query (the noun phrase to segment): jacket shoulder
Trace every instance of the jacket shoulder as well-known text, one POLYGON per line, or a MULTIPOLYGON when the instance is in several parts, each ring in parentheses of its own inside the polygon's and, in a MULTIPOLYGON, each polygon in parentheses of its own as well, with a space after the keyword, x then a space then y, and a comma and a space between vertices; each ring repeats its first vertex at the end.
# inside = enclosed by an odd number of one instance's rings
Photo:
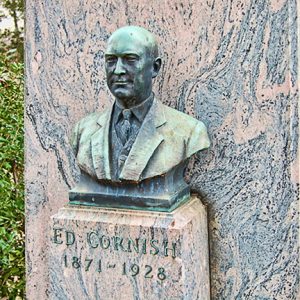
POLYGON ((109 112, 109 109, 107 109, 102 112, 94 112, 86 116, 78 121, 75 125, 72 132, 71 139, 70 141, 74 152, 76 154, 78 153, 80 141, 83 142, 89 138, 99 127, 99 124, 104 123, 106 119, 109 112))
POLYGON ((164 112, 165 117, 169 124, 171 124, 176 127, 177 130, 182 130, 186 132, 192 129, 198 124, 204 124, 200 121, 182 112, 163 104, 162 104, 164 112))
POLYGON ((107 114, 109 109, 105 109, 104 111, 100 112, 94 112, 90 114, 89 114, 80 120, 79 120, 75 126, 75 128, 77 124, 79 128, 77 129, 83 129, 99 122, 101 122, 102 119, 106 117, 107 114))
POLYGON ((186 157, 188 157, 200 150, 208 148, 210 145, 210 141, 208 136, 207 129, 204 123, 188 115, 170 107, 163 105, 165 117, 169 125, 176 134, 182 136, 186 141, 186 157))

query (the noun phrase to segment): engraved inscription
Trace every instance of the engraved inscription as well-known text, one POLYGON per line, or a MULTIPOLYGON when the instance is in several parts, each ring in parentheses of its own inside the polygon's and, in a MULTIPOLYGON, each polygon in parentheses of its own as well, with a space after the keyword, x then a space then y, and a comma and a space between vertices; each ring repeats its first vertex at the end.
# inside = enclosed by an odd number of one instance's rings
MULTIPOLYGON (((167 240, 160 241, 156 239, 152 239, 140 238, 133 239, 130 237, 108 236, 95 231, 91 231, 86 234, 86 241, 88 246, 92 248, 99 248, 105 250, 110 249, 110 250, 126 252, 140 254, 150 254, 154 256, 161 254, 166 257, 170 256, 175 259, 177 255, 177 244, 174 242, 170 242, 167 240)), ((71 231, 65 230, 62 228, 53 228, 53 235, 52 239, 53 243, 58 244, 65 244, 68 246, 75 244, 76 238, 75 233, 71 231)))
POLYGON ((72 251, 77 249, 76 243, 80 242, 88 248, 94 253, 91 257, 83 257, 73 252, 73 255, 64 253, 62 260, 62 266, 69 269, 78 270, 85 272, 95 272, 95 274, 103 272, 117 272, 121 275, 133 277, 142 276, 148 279, 155 279, 163 282, 167 277, 167 273, 164 266, 159 262, 156 261, 154 266, 153 257, 157 256, 161 259, 169 257, 175 259, 178 255, 177 243, 163 239, 162 240, 155 238, 152 234, 152 239, 142 238, 135 238, 119 236, 115 235, 111 236, 102 233, 98 231, 88 231, 85 235, 78 237, 73 231, 58 227, 53 229, 51 241, 59 247, 66 245, 72 251), (148 254, 151 259, 151 263, 144 263, 123 261, 116 261, 110 260, 108 255, 113 252, 124 252, 131 256, 135 254, 137 258, 148 254), (105 256, 99 257, 99 253, 106 253, 105 256), (75 246, 70 248, 73 244, 75 246))
POLYGON ((65 232, 63 228, 53 228, 53 237, 52 239, 53 243, 58 244, 64 244, 64 242, 67 246, 72 245, 74 244, 75 240, 75 236, 74 232, 65 230, 65 232), (64 237, 63 234, 63 230, 64 232, 64 237))
MULTIPOLYGON (((64 255, 63 260, 64 267, 68 268, 79 269, 83 268, 85 272, 91 271, 95 271, 99 273, 103 272, 102 265, 102 259, 94 260, 96 259, 86 258, 81 261, 79 257, 69 257, 66 255, 64 255)), ((129 264, 125 262, 123 264, 119 265, 115 263, 107 263, 105 270, 114 269, 119 269, 122 275, 129 275, 133 277, 142 274, 146 278, 152 279, 154 277, 153 273, 154 273, 152 266, 148 265, 141 267, 137 264, 129 264)), ((159 267, 156 271, 156 278, 162 281, 167 278, 164 267, 159 267)))

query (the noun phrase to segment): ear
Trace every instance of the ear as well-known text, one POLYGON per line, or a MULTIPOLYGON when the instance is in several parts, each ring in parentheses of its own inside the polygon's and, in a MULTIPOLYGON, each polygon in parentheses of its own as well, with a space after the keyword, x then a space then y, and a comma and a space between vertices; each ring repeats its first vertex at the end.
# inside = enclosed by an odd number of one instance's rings
POLYGON ((162 59, 159 57, 158 57, 154 60, 153 65, 152 79, 153 78, 155 78, 158 74, 162 64, 162 59))

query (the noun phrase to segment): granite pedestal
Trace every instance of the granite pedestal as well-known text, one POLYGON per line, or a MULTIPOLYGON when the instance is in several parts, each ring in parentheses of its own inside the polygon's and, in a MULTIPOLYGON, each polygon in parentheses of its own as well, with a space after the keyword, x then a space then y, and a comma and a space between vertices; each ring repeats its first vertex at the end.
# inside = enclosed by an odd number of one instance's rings
POLYGON ((170 213, 160 212, 138 211, 122 209, 96 208, 69 205, 61 209, 51 218, 50 227, 49 256, 49 299, 56 299, 198 299, 205 300, 210 298, 207 218, 206 209, 197 197, 192 196, 190 200, 170 213))

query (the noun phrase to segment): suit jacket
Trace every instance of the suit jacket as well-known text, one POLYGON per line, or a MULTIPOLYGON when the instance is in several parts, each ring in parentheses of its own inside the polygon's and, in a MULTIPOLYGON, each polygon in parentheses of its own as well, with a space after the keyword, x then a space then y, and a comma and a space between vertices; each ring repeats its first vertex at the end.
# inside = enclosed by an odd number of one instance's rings
MULTIPOLYGON (((138 182, 148 178, 164 174, 185 160, 196 152, 203 149, 208 148, 210 143, 205 125, 201 122, 183 113, 169 107, 154 99, 153 103, 142 124, 137 137, 125 162, 120 175, 120 180, 129 180, 138 182)), ((97 112, 91 114, 79 121, 74 128, 72 139, 72 146, 78 162, 80 169, 94 178, 111 180, 110 152, 110 127, 112 112, 112 106, 110 108, 101 113, 97 112)))

